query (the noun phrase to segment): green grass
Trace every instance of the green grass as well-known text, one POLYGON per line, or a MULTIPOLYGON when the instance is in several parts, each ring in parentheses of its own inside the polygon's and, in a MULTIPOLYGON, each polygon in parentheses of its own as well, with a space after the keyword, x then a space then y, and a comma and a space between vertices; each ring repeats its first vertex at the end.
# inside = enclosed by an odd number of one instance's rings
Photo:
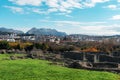
MULTIPOLYGON (((5 60, 1 58, 7 58, 5 57, 9 58, 9 55, 7 54, 3 54, 5 55, 0 55, 0 80, 120 80, 120 76, 116 74, 105 72, 90 71, 86 70, 72 69, 58 66, 54 65, 49 65, 50 62, 41 60, 34 59, 30 59, 14 60, 5 60)), ((18 56, 20 55, 15 55, 18 56)))
POLYGON ((0 54, 0 61, 6 59, 10 59, 10 56, 25 56, 27 54, 0 54))

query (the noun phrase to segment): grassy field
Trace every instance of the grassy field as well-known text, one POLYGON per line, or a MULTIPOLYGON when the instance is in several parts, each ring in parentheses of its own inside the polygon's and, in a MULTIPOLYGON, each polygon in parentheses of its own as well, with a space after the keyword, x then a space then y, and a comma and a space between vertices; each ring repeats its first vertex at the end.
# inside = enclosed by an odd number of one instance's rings
MULTIPOLYGON (((106 72, 102 72, 92 71, 84 70, 72 69, 58 66, 54 65, 49 65, 50 62, 41 60, 30 59, 14 60, 9 60, 9 56, 11 55, 5 54, 0 54, 0 80, 120 80, 120 75, 115 74, 106 72), (8 58, 8 60, 5 60, 5 58, 8 58)), ((17 56, 21 56, 19 55, 14 55, 17 56)))

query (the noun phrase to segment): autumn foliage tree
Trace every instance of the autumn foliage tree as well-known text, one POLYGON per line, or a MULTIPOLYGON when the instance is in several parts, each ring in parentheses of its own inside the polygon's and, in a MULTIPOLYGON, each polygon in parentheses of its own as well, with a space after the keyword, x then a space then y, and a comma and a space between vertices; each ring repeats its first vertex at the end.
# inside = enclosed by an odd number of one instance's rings
POLYGON ((92 48, 88 48, 81 51, 85 52, 98 52, 100 51, 96 49, 98 48, 90 47, 92 48))

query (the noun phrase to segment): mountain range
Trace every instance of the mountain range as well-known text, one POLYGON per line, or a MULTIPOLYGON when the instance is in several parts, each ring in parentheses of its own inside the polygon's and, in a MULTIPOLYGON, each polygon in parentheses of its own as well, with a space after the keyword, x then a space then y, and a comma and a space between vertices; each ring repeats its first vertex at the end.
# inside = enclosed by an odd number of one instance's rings
MULTIPOLYGON (((27 34, 40 35, 48 35, 61 36, 65 36, 68 35, 64 32, 61 32, 54 29, 41 28, 37 29, 38 28, 32 28, 25 33, 23 31, 11 29, 6 28, 2 27, 0 27, 0 35, 3 34, 13 33, 20 34, 27 34)), ((70 34, 70 36, 79 37, 120 37, 120 35, 114 35, 108 36, 104 36, 100 35, 102 36, 92 35, 78 34, 70 34)))
POLYGON ((19 30, 9 29, 2 27, 1 29, 0 27, 0 32, 5 32, 10 33, 23 34, 24 32, 19 30))
POLYGON ((59 36, 63 36, 68 35, 64 32, 60 32, 54 29, 48 29, 44 28, 36 29, 38 28, 33 28, 29 30, 25 33, 23 31, 11 29, 3 28, 4 27, 0 28, 0 32, 7 32, 11 33, 24 34, 28 34, 41 35, 50 35, 59 36))

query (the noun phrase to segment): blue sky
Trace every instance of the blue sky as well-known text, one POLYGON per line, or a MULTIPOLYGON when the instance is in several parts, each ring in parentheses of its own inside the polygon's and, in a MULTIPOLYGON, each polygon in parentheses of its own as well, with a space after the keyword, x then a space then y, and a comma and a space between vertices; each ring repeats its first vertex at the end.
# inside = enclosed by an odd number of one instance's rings
POLYGON ((30 29, 34 27, 39 28, 48 28, 57 29, 58 31, 62 31, 67 33, 69 34, 73 33, 74 34, 81 34, 100 35, 111 35, 120 34, 120 0, 0 0, 0 27, 12 28, 14 29, 21 30, 25 32, 30 29))

